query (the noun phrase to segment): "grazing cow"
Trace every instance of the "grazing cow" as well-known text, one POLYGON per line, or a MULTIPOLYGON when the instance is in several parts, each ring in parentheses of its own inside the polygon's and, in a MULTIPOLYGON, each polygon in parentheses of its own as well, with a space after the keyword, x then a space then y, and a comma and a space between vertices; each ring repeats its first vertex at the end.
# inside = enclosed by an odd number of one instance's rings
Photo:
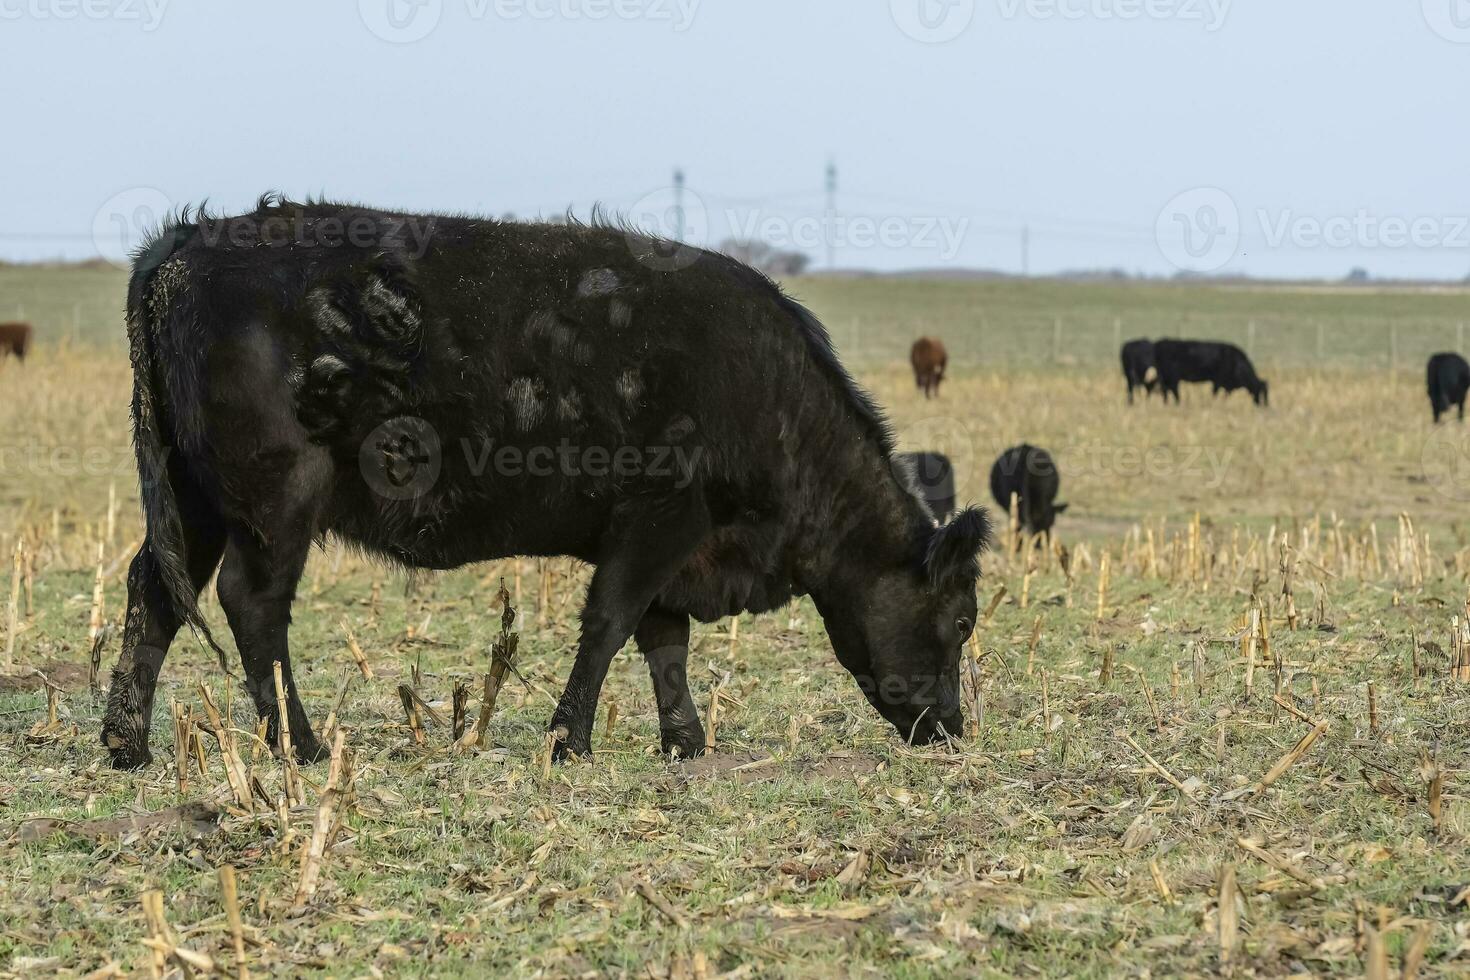
POLYGON ((1009 512, 1012 494, 1017 497, 1020 523, 1030 534, 1049 533, 1057 515, 1065 511, 1069 504, 1054 504, 1059 488, 1059 473, 1051 455, 1044 449, 1025 444, 1009 448, 997 458, 990 472, 991 495, 1003 510, 1009 512))
POLYGON ((213 645, 196 597, 218 566, 218 597, 242 657, 246 686, 277 744, 273 663, 280 664, 294 754, 306 762, 322 754, 294 682, 286 635, 299 577, 313 542, 328 534, 408 568, 446 569, 507 555, 569 556, 596 565, 584 603, 575 665, 550 723, 556 758, 588 754, 598 697, 613 657, 631 637, 650 665, 665 752, 698 755, 705 737, 686 679, 690 616, 704 621, 777 609, 799 594, 811 595, 837 656, 877 711, 909 741, 932 743, 963 732, 958 659, 975 621, 978 559, 989 535, 985 512, 971 508, 939 528, 895 469, 885 417, 843 369, 820 322, 764 276, 730 258, 603 225, 518 224, 478 218, 409 215, 320 202, 301 204, 265 197, 253 213, 228 219, 186 214, 168 223, 136 256, 126 308, 134 379, 133 415, 147 535, 129 570, 126 626, 100 735, 117 768, 146 765, 154 687, 172 638, 186 624, 213 645))
POLYGON ((1267 406, 1269 402, 1268 384, 1259 378, 1247 355, 1237 346, 1221 342, 1170 340, 1156 341, 1154 350, 1159 385, 1163 391, 1166 403, 1171 393, 1178 405, 1180 381, 1212 383, 1212 393, 1217 396, 1223 390, 1228 395, 1236 389, 1246 388, 1257 406, 1267 406))
POLYGON ((913 368, 917 387, 923 390, 926 398, 937 397, 947 366, 947 352, 943 343, 939 339, 928 337, 921 337, 914 342, 911 349, 911 364, 913 368))
POLYGON ((911 477, 914 490, 936 521, 943 523, 956 511, 956 495, 951 460, 944 454, 928 452, 900 453, 895 457, 911 477))
POLYGON ((1427 369, 1427 386, 1435 424, 1439 423, 1441 415, 1449 410, 1452 405, 1458 406, 1458 418, 1463 421, 1465 416, 1465 403, 1467 392, 1470 388, 1470 363, 1457 353, 1442 352, 1434 355, 1429 359, 1427 369))
POLYGON ((8 354, 13 354, 18 360, 23 362, 29 347, 32 335, 32 328, 28 323, 18 322, 0 323, 0 360, 8 354))
POLYGON ((1141 387, 1145 389, 1147 397, 1151 395, 1157 383, 1154 343, 1146 339, 1134 339, 1124 344, 1121 349, 1121 360, 1127 386, 1127 398, 1130 405, 1134 404, 1134 393, 1136 388, 1141 387))

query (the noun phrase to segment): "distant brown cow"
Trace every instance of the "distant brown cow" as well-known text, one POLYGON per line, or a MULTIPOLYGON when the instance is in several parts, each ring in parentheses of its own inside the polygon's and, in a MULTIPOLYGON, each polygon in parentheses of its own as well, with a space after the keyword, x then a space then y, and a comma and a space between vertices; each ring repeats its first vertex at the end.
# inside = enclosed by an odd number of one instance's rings
POLYGON ((13 353, 18 360, 24 360, 31 339, 32 329, 29 324, 18 322, 0 323, 0 360, 6 355, 13 353))
POLYGON ((926 398, 937 397, 947 364, 947 352, 943 343, 938 338, 922 337, 915 341, 911 349, 911 362, 915 375, 916 385, 923 390, 926 398))

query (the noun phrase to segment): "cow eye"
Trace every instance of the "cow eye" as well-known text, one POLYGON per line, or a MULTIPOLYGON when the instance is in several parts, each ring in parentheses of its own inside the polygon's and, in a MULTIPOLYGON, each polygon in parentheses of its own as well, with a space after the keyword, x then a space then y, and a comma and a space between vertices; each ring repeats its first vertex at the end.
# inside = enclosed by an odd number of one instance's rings
POLYGON ((962 640, 966 639, 970 636, 973 629, 973 623, 968 617, 961 617, 956 620, 956 627, 960 635, 962 640))

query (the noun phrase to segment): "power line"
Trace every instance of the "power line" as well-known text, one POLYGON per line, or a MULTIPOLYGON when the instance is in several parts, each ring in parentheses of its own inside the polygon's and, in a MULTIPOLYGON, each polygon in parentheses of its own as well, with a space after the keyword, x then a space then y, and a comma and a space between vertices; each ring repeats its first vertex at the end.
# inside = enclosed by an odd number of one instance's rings
POLYGON ((830 270, 835 268, 835 244, 831 223, 835 221, 837 213, 837 203, 836 198, 838 186, 838 174, 835 160, 829 158, 826 170, 827 212, 829 225, 826 232, 827 248, 827 265, 830 270))

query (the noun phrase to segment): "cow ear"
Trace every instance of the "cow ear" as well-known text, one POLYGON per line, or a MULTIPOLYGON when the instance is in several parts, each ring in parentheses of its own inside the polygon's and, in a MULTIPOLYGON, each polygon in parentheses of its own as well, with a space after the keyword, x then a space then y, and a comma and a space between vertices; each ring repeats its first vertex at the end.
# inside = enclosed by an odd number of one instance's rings
POLYGON ((948 523, 935 529, 930 539, 924 563, 926 572, 931 582, 940 585, 956 579, 976 579, 979 574, 978 558, 989 543, 991 531, 990 519, 982 508, 969 507, 959 513, 948 523))
POLYGON ((1053 510, 1054 514, 1060 514, 1064 512, 1068 509, 1069 505, 1070 504, 1065 503, 1054 506, 1053 510))

